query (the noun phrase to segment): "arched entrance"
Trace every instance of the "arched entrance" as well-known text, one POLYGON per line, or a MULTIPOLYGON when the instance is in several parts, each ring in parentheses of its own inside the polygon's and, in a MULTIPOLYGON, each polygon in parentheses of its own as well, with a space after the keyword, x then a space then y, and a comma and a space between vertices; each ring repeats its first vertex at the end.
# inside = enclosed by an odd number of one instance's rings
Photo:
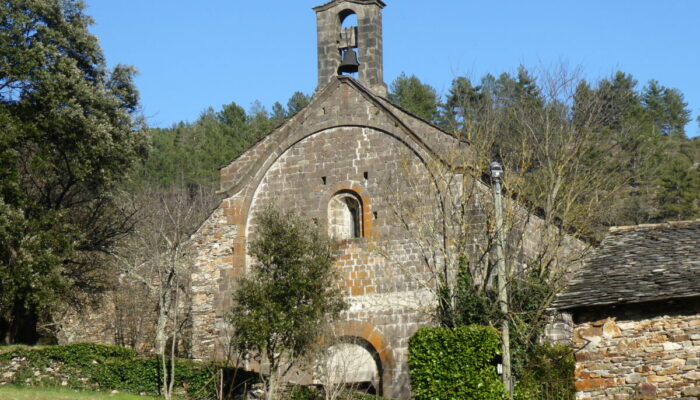
POLYGON ((354 337, 345 337, 341 342, 329 347, 325 353, 319 369, 322 373, 321 382, 325 387, 347 389, 370 394, 379 394, 381 390, 381 362, 376 352, 369 343, 362 339, 354 337))
POLYGON ((327 351, 324 355, 325 359, 318 366, 328 368, 330 373, 335 368, 339 373, 326 375, 330 382, 336 381, 336 385, 344 380, 349 384, 373 394, 389 397, 393 395, 390 387, 396 367, 392 348, 379 330, 370 324, 358 321, 348 321, 335 324, 333 331, 339 333, 337 342, 330 344, 327 351), (353 366, 358 366, 354 372, 350 370, 353 366))

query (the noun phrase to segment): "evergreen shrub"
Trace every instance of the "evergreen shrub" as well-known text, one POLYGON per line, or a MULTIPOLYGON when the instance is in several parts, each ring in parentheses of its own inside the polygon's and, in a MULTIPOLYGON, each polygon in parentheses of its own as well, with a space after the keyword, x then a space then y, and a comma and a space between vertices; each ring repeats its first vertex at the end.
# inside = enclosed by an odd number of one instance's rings
POLYGON ((409 339, 409 366, 412 390, 416 400, 491 400, 503 400, 505 393, 500 378, 497 374, 495 361, 500 352, 500 342, 498 332, 493 328, 477 325, 468 325, 454 328, 436 327, 422 327, 409 339))

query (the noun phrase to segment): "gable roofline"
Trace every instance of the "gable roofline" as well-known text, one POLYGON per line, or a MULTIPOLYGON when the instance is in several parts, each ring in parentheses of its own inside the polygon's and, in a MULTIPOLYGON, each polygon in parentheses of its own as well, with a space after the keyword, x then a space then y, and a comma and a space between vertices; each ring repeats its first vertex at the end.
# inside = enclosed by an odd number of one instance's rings
MULTIPOLYGON (((384 113, 389 118, 394 121, 396 127, 402 131, 420 148, 443 163, 448 164, 437 151, 408 125, 401 116, 397 115, 396 110, 406 113, 408 117, 427 125, 444 135, 449 136, 453 140, 457 140, 454 136, 407 112, 391 103, 386 99, 376 94, 351 77, 347 76, 336 76, 319 91, 315 93, 310 103, 289 119, 273 130, 267 135, 259 140, 245 151, 224 166, 220 170, 227 168, 251 155, 255 150, 269 140, 281 142, 288 136, 278 137, 289 125, 297 124, 299 120, 304 121, 306 116, 319 103, 323 101, 343 84, 347 84, 384 113)), ((241 190, 255 173, 272 154, 279 150, 277 146, 270 146, 262 153, 252 157, 256 160, 251 160, 237 172, 237 179, 226 187, 222 186, 219 192, 230 196, 241 190)))
MULTIPOLYGON (((466 145, 471 145, 470 141, 460 138, 429 121, 423 119, 412 112, 392 102, 386 97, 374 93, 369 89, 353 78, 349 76, 340 75, 335 78, 341 81, 346 80, 355 86, 369 96, 373 98, 378 98, 411 117, 424 123, 443 134, 452 138, 466 145)), ((332 81, 314 95, 311 102, 305 106, 288 119, 283 121, 276 126, 266 135, 258 139, 250 145, 243 152, 224 164, 218 167, 218 171, 224 168, 240 158, 249 150, 254 147, 274 132, 282 127, 286 124, 293 118, 308 108, 312 106, 316 97, 322 97, 323 92, 334 83, 332 81)), ((388 109, 387 111, 391 113, 388 109)))
MULTIPOLYGON (((325 97, 324 95, 328 92, 330 87, 334 86, 334 81, 331 81, 320 90, 314 93, 310 102, 289 118, 283 121, 271 130, 265 135, 259 138, 238 155, 223 165, 218 168, 220 170, 229 166, 233 163, 242 158, 250 151, 283 127, 291 123, 291 121, 311 107, 321 98, 325 97)), ((225 192, 225 190, 221 190, 218 192, 225 192)))
POLYGON ((379 0, 334 0, 319 6, 313 7, 312 9, 317 12, 327 10, 341 3, 353 3, 363 5, 368 5, 375 4, 381 8, 383 8, 387 5, 383 1, 379 0))

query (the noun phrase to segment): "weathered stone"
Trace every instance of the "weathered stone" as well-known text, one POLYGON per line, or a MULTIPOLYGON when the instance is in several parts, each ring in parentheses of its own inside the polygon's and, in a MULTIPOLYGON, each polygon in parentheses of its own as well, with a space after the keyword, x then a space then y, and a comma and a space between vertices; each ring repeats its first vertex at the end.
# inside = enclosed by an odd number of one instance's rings
POLYGON ((667 352, 675 350, 682 349, 683 347, 681 344, 669 342, 665 342, 664 344, 663 342, 663 348, 665 352, 667 352))
POLYGON ((654 385, 649 383, 644 383, 639 386, 639 390, 640 394, 644 396, 655 395, 658 388, 654 385))
POLYGON ((626 383, 634 384, 642 382, 644 379, 642 375, 638 374, 630 374, 626 376, 625 375, 625 379, 626 383))
POLYGON ((621 336, 621 331, 619 327, 617 325, 614 319, 610 319, 604 323, 602 330, 603 330, 603 335, 608 338, 616 338, 621 336))
POLYGON ((694 380, 692 381, 700 380, 700 372, 696 371, 692 371, 682 375, 681 378, 689 380, 694 380))
POLYGON ((673 398, 687 398, 694 391, 687 389, 698 386, 700 375, 698 368, 700 347, 691 344, 685 345, 685 337, 700 333, 700 326, 691 324, 700 319, 700 313, 686 313, 687 315, 660 316, 651 318, 632 318, 625 320, 618 318, 615 322, 617 326, 624 326, 620 336, 605 333, 607 321, 602 326, 603 336, 589 336, 601 328, 600 320, 576 325, 574 329, 574 337, 588 336, 599 339, 596 350, 590 352, 587 341, 573 342, 580 350, 575 352, 576 359, 577 399, 586 398, 597 400, 620 398, 660 399, 673 398), (669 334, 659 331, 658 327, 674 330, 669 334), (638 397, 629 397, 631 393, 636 393, 638 397), (672 342, 673 337, 682 341, 672 342))
POLYGON ((601 336, 602 336, 604 330, 600 327, 598 327, 593 326, 579 331, 579 336, 588 340, 591 340, 596 339, 601 336))
POLYGON ((575 386, 577 391, 589 391, 601 389, 606 387, 610 385, 611 381, 607 379, 599 378, 592 378, 594 379, 576 380, 575 386))

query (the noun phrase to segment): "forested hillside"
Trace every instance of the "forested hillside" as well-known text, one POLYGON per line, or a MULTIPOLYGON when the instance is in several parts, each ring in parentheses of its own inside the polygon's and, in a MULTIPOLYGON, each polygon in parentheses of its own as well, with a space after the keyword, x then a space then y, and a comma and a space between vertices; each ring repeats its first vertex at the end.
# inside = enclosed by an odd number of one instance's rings
POLYGON ((642 86, 629 74, 621 72, 595 82, 589 82, 563 67, 533 75, 521 66, 515 74, 487 75, 475 82, 465 77, 455 78, 449 91, 442 97, 414 76, 401 76, 390 85, 392 101, 469 142, 479 151, 485 164, 490 160, 500 160, 523 180, 512 185, 524 201, 536 208, 563 216, 577 206, 599 202, 595 216, 578 216, 570 221, 573 228, 598 232, 610 225, 626 225, 698 218, 700 214, 700 140, 687 138, 685 130, 691 114, 680 90, 666 87, 653 79, 642 86), (563 200, 564 204, 556 204, 556 192, 573 189, 563 200))
POLYGON ((310 97, 300 92, 296 92, 289 98, 286 108, 278 102, 274 104, 270 113, 259 103, 254 104, 248 112, 234 102, 223 106, 218 111, 211 108, 203 111, 198 120, 192 123, 181 122, 169 128, 154 128, 149 131, 150 153, 136 177, 136 183, 165 189, 178 185, 190 187, 218 188, 218 169, 233 159, 284 121, 309 103, 310 97))

